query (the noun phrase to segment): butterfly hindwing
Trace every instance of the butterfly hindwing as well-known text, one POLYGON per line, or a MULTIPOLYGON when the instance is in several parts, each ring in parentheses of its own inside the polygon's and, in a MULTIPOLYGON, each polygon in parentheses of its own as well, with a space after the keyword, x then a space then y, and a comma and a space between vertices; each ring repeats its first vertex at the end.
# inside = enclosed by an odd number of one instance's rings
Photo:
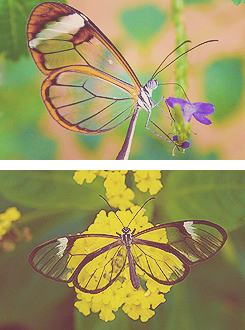
POLYGON ((127 255, 125 246, 122 243, 120 239, 116 240, 118 241, 113 242, 110 246, 106 246, 103 251, 92 253, 85 258, 84 262, 77 268, 76 272, 76 276, 74 276, 73 283, 75 287, 84 292, 95 294, 105 290, 116 280, 123 270, 125 266, 127 259, 127 255))
POLYGON ((122 82, 115 78, 97 70, 97 69, 85 66, 71 66, 56 71, 49 76, 44 82, 42 86, 42 97, 46 106, 53 118, 63 126, 71 130, 87 134, 100 133, 107 131, 114 128, 130 117, 133 113, 136 101, 129 92, 132 90, 132 86, 122 82))
POLYGON ((189 272, 189 266, 185 263, 174 253, 176 251, 167 252, 168 248, 169 247, 165 246, 165 250, 162 248, 158 248, 149 244, 141 244, 140 239, 132 246, 132 252, 137 272, 137 268, 140 268, 141 271, 160 284, 164 284, 171 285, 183 280, 187 276, 189 272))

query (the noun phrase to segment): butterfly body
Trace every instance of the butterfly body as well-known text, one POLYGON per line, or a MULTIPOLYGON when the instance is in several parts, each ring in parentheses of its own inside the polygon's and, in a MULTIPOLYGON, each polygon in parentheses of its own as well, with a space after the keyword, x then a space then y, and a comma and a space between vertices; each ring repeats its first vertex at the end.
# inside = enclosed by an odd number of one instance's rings
POLYGON ((156 79, 150 79, 145 85, 141 86, 140 85, 140 90, 138 93, 137 104, 139 107, 144 109, 150 114, 152 109, 155 105, 155 103, 152 99, 152 92, 158 87, 158 83, 156 79))
POLYGON ((132 284, 135 289, 139 289, 140 287, 140 282, 138 276, 136 272, 134 261, 131 251, 132 241, 132 235, 133 235, 135 230, 134 230, 131 235, 131 231, 129 227, 124 227, 122 230, 122 232, 121 239, 125 247, 127 252, 128 266, 129 266, 130 278, 132 284))

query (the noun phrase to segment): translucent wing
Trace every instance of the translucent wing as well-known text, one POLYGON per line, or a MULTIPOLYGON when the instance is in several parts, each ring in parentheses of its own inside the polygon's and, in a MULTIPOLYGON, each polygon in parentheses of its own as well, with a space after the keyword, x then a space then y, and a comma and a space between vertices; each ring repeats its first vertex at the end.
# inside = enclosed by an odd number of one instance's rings
POLYGON ((170 252, 167 252, 167 248, 165 247, 166 251, 160 248, 153 247, 147 244, 137 244, 139 243, 133 245, 131 249, 136 267, 136 273, 138 267, 145 273, 150 277, 159 283, 164 284, 171 285, 176 283, 184 279, 188 275, 189 271, 189 266, 182 261, 175 255, 174 251, 170 252))
POLYGON ((47 2, 39 5, 32 12, 29 19, 27 29, 28 45, 34 60, 39 69, 45 74, 50 75, 45 81, 42 87, 42 98, 53 118, 66 128, 78 132, 90 134, 104 132, 116 127, 132 115, 138 94, 140 84, 132 69, 122 55, 102 32, 83 14, 71 7, 61 3, 47 2))
POLYGON ((116 127, 129 118, 133 113, 136 104, 137 94, 132 86, 120 80, 94 68, 83 66, 70 66, 56 71, 49 76, 44 82, 42 86, 42 97, 46 106, 53 118, 63 126, 73 131, 90 134, 97 133, 101 133, 107 131, 116 127))
POLYGON ((65 4, 54 2, 46 2, 35 7, 30 16, 27 27, 28 44, 34 60, 41 71, 46 74, 50 74, 54 70, 62 68, 69 65, 82 65, 91 66, 117 77, 129 83, 139 87, 140 84, 132 69, 122 55, 97 26, 83 14, 77 10, 65 4))
POLYGON ((29 263, 36 271, 48 278, 50 278, 60 282, 72 282, 84 266, 89 262, 103 253, 121 244, 117 236, 98 234, 80 234, 82 235, 67 236, 55 239, 45 243, 35 248, 29 256, 29 263))
POLYGON ((224 244, 227 238, 227 234, 223 228, 210 222, 203 220, 194 220, 192 221, 183 221, 156 226, 143 231, 136 234, 133 239, 133 244, 132 251, 136 265, 141 269, 149 276, 158 282, 164 284, 174 284, 183 280, 188 274, 189 270, 189 266, 208 259, 215 255, 221 248, 224 244))
POLYGON ((125 246, 122 243, 121 239, 117 239, 119 240, 115 242, 110 245, 111 246, 106 246, 99 254, 95 252, 89 255, 85 258, 83 263, 77 268, 73 283, 75 287, 84 292, 95 294, 105 290, 118 278, 125 266, 127 258, 127 254, 125 246))

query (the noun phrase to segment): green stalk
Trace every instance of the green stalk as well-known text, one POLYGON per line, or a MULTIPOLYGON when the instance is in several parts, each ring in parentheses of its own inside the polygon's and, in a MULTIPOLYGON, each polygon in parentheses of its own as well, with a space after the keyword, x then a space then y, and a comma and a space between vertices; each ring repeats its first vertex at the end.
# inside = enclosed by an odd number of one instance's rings
MULTIPOLYGON (((175 27, 176 37, 176 47, 180 44, 187 39, 185 28, 181 17, 184 10, 184 0, 172 0, 172 19, 175 27)), ((175 82, 181 85, 187 93, 187 78, 188 64, 186 55, 181 56, 175 63, 175 82)), ((176 57, 185 52, 188 48, 188 44, 186 43, 176 51, 176 57)), ((176 85, 175 88, 175 97, 184 98, 183 92, 180 87, 176 85)))

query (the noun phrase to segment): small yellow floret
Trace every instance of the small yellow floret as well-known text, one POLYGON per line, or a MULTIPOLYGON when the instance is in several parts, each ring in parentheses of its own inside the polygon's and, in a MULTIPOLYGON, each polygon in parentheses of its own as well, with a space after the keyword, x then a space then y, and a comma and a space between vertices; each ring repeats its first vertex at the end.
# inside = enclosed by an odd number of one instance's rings
POLYGON ((137 182, 136 186, 140 191, 145 192, 148 190, 151 195, 157 194, 161 189, 163 186, 160 180, 161 178, 161 171, 153 170, 145 171, 147 170, 136 170, 134 174, 135 182, 137 182))
POLYGON ((82 185, 84 182, 85 180, 88 183, 92 183, 93 181, 99 173, 101 171, 95 170, 77 170, 74 175, 73 178, 78 184, 82 185))
POLYGON ((0 239, 2 239, 3 235, 5 235, 10 229, 12 225, 12 222, 19 220, 21 216, 21 214, 16 207, 9 207, 4 213, 0 214, 0 239))

